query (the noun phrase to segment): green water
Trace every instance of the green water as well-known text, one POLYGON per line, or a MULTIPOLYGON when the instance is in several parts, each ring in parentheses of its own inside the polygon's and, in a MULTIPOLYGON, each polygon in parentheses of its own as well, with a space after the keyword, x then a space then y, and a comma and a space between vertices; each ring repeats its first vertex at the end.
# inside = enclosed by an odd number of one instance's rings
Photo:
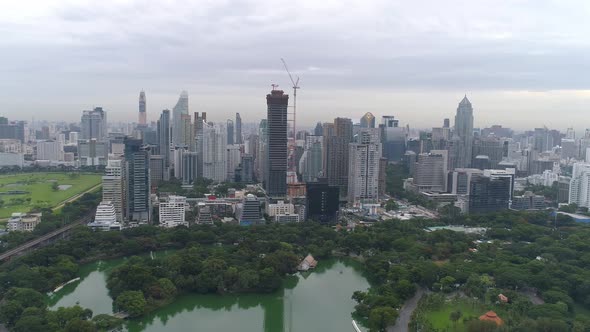
MULTIPOLYGON (((157 331, 184 332, 193 331, 197 332, 218 331, 270 332, 352 331, 351 316, 355 303, 350 297, 355 290, 366 290, 369 286, 357 263, 349 260, 325 260, 320 262, 316 270, 310 273, 293 275, 287 278, 279 291, 271 294, 221 295, 201 295, 193 294, 181 296, 174 302, 141 318, 128 321, 126 327, 129 332, 153 332, 157 331)), ((92 310, 95 314, 112 313, 112 301, 106 288, 106 276, 112 268, 122 263, 125 259, 118 259, 89 264, 82 267, 80 281, 66 286, 51 298, 50 303, 53 308, 78 304, 92 310)))

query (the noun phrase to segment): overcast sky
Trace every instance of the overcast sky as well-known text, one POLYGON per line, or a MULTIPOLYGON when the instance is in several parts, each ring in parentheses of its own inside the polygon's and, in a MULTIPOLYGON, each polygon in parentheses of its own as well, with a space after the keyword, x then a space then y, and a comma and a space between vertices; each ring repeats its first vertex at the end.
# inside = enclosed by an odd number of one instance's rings
POLYGON ((475 125, 481 127, 498 123, 518 129, 546 126, 557 129, 590 127, 590 1, 525 1, 434 1, 381 0, 199 1, 18 0, 0 1, 0 114, 13 119, 38 119, 79 121, 81 111, 99 105, 105 108, 111 121, 136 121, 139 90, 146 90, 149 120, 155 120, 162 109, 173 107, 182 89, 189 92, 190 111, 207 111, 211 120, 222 121, 240 111, 244 122, 256 122, 265 116, 265 95, 275 83, 292 94, 291 84, 279 58, 286 58, 292 72, 301 78, 298 96, 298 123, 307 126, 339 116, 352 117, 356 122, 367 110, 377 115, 395 115, 403 123, 415 127, 440 126, 444 117, 453 118, 458 103, 466 92, 474 107, 475 125))

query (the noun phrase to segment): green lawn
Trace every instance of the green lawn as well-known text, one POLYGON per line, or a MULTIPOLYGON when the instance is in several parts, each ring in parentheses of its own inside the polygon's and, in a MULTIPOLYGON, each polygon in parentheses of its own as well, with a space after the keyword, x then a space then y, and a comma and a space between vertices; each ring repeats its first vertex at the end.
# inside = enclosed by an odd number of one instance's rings
POLYGON ((61 173, 28 173, 20 174, 4 175, 0 176, 0 193, 5 193, 11 191, 26 191, 26 194, 4 195, 0 195, 0 219, 8 218, 14 212, 27 212, 36 207, 54 207, 74 196, 79 194, 95 186, 101 182, 101 175, 97 174, 61 173), (71 187, 55 190, 52 187, 54 182, 60 185, 71 187))
POLYGON ((486 312, 478 303, 473 304, 468 300, 452 300, 444 305, 440 309, 431 311, 425 314, 425 318, 431 323, 433 328, 443 331, 456 331, 458 332, 466 330, 462 320, 472 317, 476 319, 481 315, 486 312), (451 313, 456 311, 459 310, 462 314, 459 320, 455 323, 451 321, 450 317, 451 313))

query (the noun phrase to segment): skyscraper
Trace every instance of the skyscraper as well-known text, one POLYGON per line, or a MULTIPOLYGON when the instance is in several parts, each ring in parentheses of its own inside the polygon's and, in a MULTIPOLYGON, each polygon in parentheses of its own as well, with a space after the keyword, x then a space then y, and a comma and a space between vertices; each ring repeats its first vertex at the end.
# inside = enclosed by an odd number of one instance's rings
POLYGON ((341 200, 347 200, 349 159, 349 142, 351 144, 353 127, 351 120, 346 118, 335 118, 333 126, 325 126, 325 130, 324 139, 326 143, 326 150, 324 153, 326 157, 326 173, 328 180, 328 184, 332 186, 338 186, 340 189, 340 196, 341 200), (326 135, 332 132, 331 136, 326 135))
POLYGON ((157 122, 158 149, 158 153, 163 157, 164 161, 164 180, 168 180, 170 163, 170 110, 163 110, 161 114, 160 118, 157 122))
POLYGON ((360 119, 360 127, 363 128, 375 128, 375 117, 372 113, 368 112, 360 119))
POLYGON ((141 139, 125 138, 125 168, 126 190, 126 215, 128 220, 146 223, 151 223, 151 218, 152 208, 150 196, 151 182, 149 169, 150 159, 150 147, 142 145, 141 139))
POLYGON ((258 142, 258 152, 256 162, 256 177, 258 181, 262 181, 264 183, 266 180, 266 152, 268 143, 267 128, 267 119, 261 119, 258 130, 259 141, 258 142))
POLYGON ((233 145, 234 143, 234 124, 233 120, 229 119, 228 119, 226 123, 227 127, 227 145, 233 145))
POLYGON ((456 165, 453 165, 454 168, 465 168, 470 166, 472 158, 473 130, 473 110, 472 105, 466 96, 465 96, 458 106, 455 118, 455 125, 453 138, 454 136, 458 138, 457 142, 459 143, 456 165))
POLYGON ((143 90, 140 92, 139 99, 139 113, 138 124, 141 126, 146 126, 147 122, 146 115, 146 96, 144 91, 143 90))
POLYGON ((183 124, 182 114, 188 114, 188 94, 186 91, 182 91, 176 105, 174 107, 172 112, 173 117, 172 136, 172 142, 174 146, 183 145, 183 132, 182 128, 183 124))
POLYGON ((102 193, 103 201, 109 201, 114 205, 117 222, 123 222, 125 217, 124 213, 125 206, 124 169, 123 160, 108 160, 108 164, 105 168, 105 174, 102 178, 102 193))
POLYGON ((379 198, 379 171, 381 155, 382 150, 380 140, 379 129, 371 128, 362 128, 357 137, 357 142, 349 144, 349 163, 348 186, 348 200, 349 204, 356 206, 364 200, 375 200, 379 198))
POLYGON ((203 135, 203 177, 218 182, 222 182, 226 180, 227 172, 226 165, 227 153, 226 148, 227 134, 224 127, 220 125, 213 125, 212 123, 204 124, 203 135))
POLYGON ((198 112, 194 112, 194 127, 195 135, 194 133, 195 141, 195 146, 197 154, 197 178, 203 178, 203 130, 206 125, 207 119, 207 112, 202 112, 200 116, 198 112))
POLYGON ((101 107, 97 107, 90 111, 83 111, 81 119, 81 139, 96 139, 101 141, 107 139, 107 118, 106 113, 101 107))
POLYGON ((241 144, 243 143, 242 132, 242 120, 240 114, 241 113, 236 113, 235 126, 235 144, 241 144))
POLYGON ((281 90, 273 90, 266 96, 267 102, 267 126, 268 144, 266 154, 266 162, 265 177, 266 175, 265 187, 267 195, 271 197, 282 197, 286 196, 287 190, 287 160, 288 156, 287 143, 287 119, 288 95, 281 90))

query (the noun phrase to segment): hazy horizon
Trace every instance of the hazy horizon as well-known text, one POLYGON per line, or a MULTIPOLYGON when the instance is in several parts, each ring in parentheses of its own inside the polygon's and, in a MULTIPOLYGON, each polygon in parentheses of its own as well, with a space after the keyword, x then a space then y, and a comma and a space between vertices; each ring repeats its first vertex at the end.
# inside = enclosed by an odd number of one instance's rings
POLYGON ((247 1, 200 1, 195 3, 146 1, 24 1, 0 4, 0 49, 3 54, 0 69, 3 79, 0 83, 0 115, 10 119, 79 121, 82 110, 102 105, 108 112, 109 121, 137 121, 139 90, 146 90, 148 122, 156 120, 161 110, 173 107, 181 90, 188 90, 190 112, 208 112, 211 121, 224 121, 240 111, 244 122, 256 122, 265 116, 265 97, 274 82, 290 96, 293 88, 279 58, 285 58, 293 74, 301 78, 298 94, 298 122, 301 127, 311 127, 318 121, 330 121, 337 116, 352 118, 356 122, 366 111, 377 115, 392 115, 414 128, 441 126, 443 118, 450 118, 452 123, 458 103, 466 93, 473 104, 476 128, 499 124, 519 131, 543 126, 563 130, 572 126, 579 132, 587 127, 585 116, 590 104, 590 67, 586 64, 590 54, 589 27, 585 22, 590 12, 590 3, 579 1, 560 3, 552 1, 512 1, 499 3, 418 1, 413 3, 398 1, 322 1, 277 2, 247 1))

